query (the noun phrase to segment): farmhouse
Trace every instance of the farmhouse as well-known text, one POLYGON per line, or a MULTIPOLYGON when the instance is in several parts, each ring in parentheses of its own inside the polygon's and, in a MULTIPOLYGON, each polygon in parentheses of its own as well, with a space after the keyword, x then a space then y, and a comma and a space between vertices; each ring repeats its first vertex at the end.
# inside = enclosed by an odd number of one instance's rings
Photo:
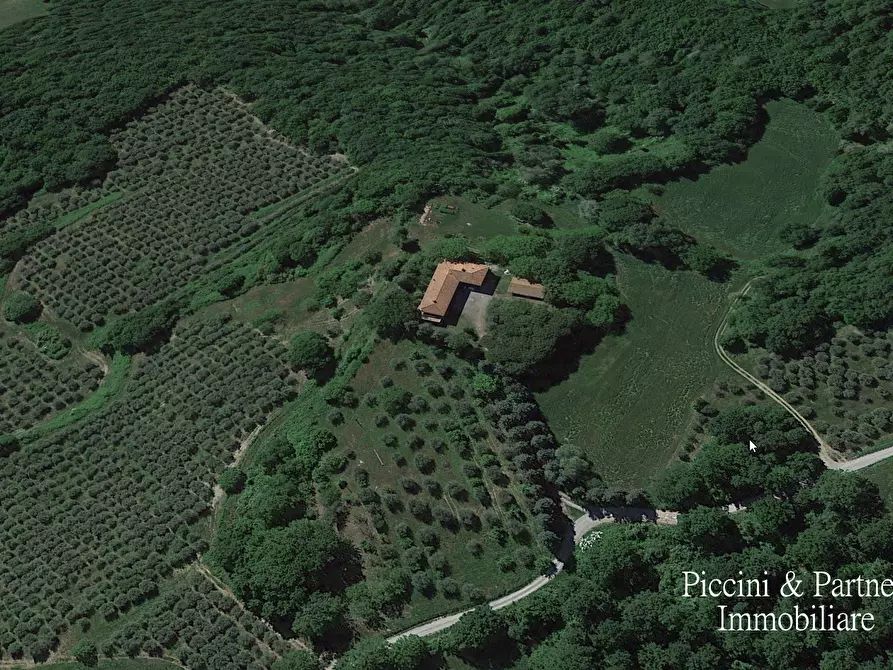
POLYGON ((436 323, 440 323, 447 313, 460 284, 466 284, 477 287, 483 286, 489 271, 487 266, 482 264, 453 262, 444 260, 437 267, 418 307, 422 319, 436 323))
POLYGON ((513 277, 510 282, 508 289, 511 295, 540 300, 544 299, 544 288, 542 284, 533 283, 525 279, 517 277, 513 277))

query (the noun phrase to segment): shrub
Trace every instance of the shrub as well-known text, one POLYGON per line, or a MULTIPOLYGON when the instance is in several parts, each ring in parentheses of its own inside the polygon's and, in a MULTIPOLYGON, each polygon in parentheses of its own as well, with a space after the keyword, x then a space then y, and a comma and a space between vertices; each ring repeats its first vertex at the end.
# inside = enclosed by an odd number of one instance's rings
POLYGON ((443 387, 439 384, 430 380, 423 385, 423 389, 430 395, 434 398, 440 398, 444 393, 443 387))
POLYGON ((433 458, 424 454, 417 454, 414 459, 414 464, 421 473, 426 474, 430 474, 435 468, 435 462, 433 458))
POLYGON ((431 511, 432 516, 445 528, 450 529, 455 529, 457 525, 456 518, 452 510, 445 506, 441 505, 436 505, 431 511))
POLYGON ((463 463, 461 468, 463 475, 470 479, 480 478, 481 474, 481 471, 479 467, 471 463, 463 463))
POLYGON ((472 510, 467 508, 460 509, 459 518, 463 526, 470 529, 476 529, 480 528, 481 524, 480 520, 476 513, 472 510))
POLYGON ((434 579, 426 572, 416 572, 412 577, 412 585, 414 590, 425 597, 432 597, 434 593, 434 579))
POLYGON ((431 365, 426 361, 422 360, 418 360, 413 363, 413 368, 418 375, 422 376, 426 376, 431 374, 432 370, 431 365))
POLYGON ((473 556, 478 557, 482 555, 484 550, 483 545, 478 539, 473 539, 467 542, 466 547, 467 551, 473 556))
POLYGON ((244 486, 246 478, 245 473, 240 469, 236 467, 231 467, 224 470, 220 475, 219 484, 222 490, 228 494, 232 494, 240 492, 244 486))
POLYGON ((406 412, 412 396, 405 390, 395 386, 389 386, 384 389, 379 396, 379 400, 382 407, 388 415, 393 416, 406 412))
POLYGON ((447 384, 446 391, 449 396, 454 399, 459 399, 463 398, 465 394, 465 390, 462 384, 458 381, 452 381, 447 384))
POLYGON ((27 323, 35 320, 40 316, 42 309, 41 303, 31 295, 24 292, 13 292, 7 299, 3 311, 4 318, 9 321, 20 323, 27 323))
POLYGON ((420 492, 421 488, 418 483, 414 479, 407 477, 402 477, 398 482, 401 488, 407 493, 414 495, 418 494, 420 492))
POLYGON ((477 604, 485 602, 486 598, 485 592, 479 587, 467 583, 464 588, 466 598, 471 602, 477 604))
POLYGON ((423 520, 430 518, 431 512, 429 504, 424 500, 417 498, 412 498, 408 504, 408 508, 411 514, 418 519, 423 520))
POLYGON ((535 226, 548 226, 551 222, 546 212, 540 207, 532 203, 518 202, 513 205, 510 210, 510 215, 522 222, 535 226))
POLYGON ((450 569, 449 564, 445 556, 440 553, 435 553, 429 557, 428 562, 429 566, 441 576, 448 576, 450 569))
POLYGON ((76 661, 86 666, 95 666, 98 662, 98 653, 95 644, 90 640, 85 638, 78 641, 73 648, 71 652, 76 661))
POLYGON ((515 559, 517 563, 527 568, 533 567, 536 557, 533 551, 526 547, 519 547, 515 552, 515 559))
POLYGON ((405 431, 409 431, 413 429, 416 424, 415 420, 410 416, 406 414, 400 414, 395 417, 395 422, 401 429, 405 431))
POLYGON ((439 536, 432 528, 423 528, 419 533, 419 541, 426 547, 436 548, 439 544, 439 536))
POLYGON ((408 412, 419 414, 429 411, 429 404, 422 396, 414 396, 407 405, 408 412))
POLYGON ((472 380, 472 388, 474 396, 485 398, 490 398, 497 394, 502 386, 499 378, 485 373, 476 373, 472 380))
POLYGON ((510 572, 516 570, 516 565, 515 560, 511 557, 507 556, 503 556, 498 559, 497 560, 496 564, 499 570, 503 572, 510 572))
POLYGON ((428 477, 423 480, 424 487, 428 494, 435 498, 441 497, 442 493, 442 489, 440 483, 436 480, 432 478, 428 477))
POLYGON ((424 569, 425 565, 425 556, 423 550, 414 546, 407 549, 403 554, 403 565, 412 572, 418 572, 424 569))
POLYGON ((627 150, 631 145, 628 137, 616 129, 608 127, 596 131, 589 139, 588 144, 589 148, 602 155, 621 153, 627 150))
POLYGON ((455 599, 461 597, 461 588, 458 582, 451 578, 447 577, 438 581, 438 585, 443 596, 449 599, 455 599))

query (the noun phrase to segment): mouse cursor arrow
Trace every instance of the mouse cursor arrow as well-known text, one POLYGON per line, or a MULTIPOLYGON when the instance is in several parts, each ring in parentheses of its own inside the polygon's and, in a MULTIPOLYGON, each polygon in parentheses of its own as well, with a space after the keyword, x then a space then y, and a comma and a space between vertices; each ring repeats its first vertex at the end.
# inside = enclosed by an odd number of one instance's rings
POLYGON ((749 441, 749 450, 752 452, 756 452, 757 450, 757 446, 755 445, 753 441, 749 441))

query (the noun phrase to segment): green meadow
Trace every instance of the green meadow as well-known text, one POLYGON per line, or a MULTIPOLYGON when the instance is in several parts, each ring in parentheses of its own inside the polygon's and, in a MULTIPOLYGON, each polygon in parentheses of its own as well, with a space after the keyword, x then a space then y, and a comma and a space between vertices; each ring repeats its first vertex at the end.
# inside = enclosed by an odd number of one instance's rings
POLYGON ((577 370, 561 383, 538 395, 538 400, 560 442, 573 442, 587 451, 600 472, 609 482, 630 486, 643 486, 673 458, 692 416, 691 402, 713 381, 719 361, 712 350, 712 336, 726 308, 729 285, 714 283, 692 272, 672 272, 622 255, 618 260, 618 286, 633 315, 623 334, 606 336, 593 353, 583 357, 577 370))
POLYGON ((50 5, 42 0, 0 0, 0 29, 28 19, 46 15, 49 11, 50 5))
POLYGON ((779 233, 785 224, 814 223, 821 215, 822 203, 816 194, 820 176, 830 163, 838 144, 838 137, 821 115, 805 106, 788 100, 767 103, 769 120, 762 138, 750 149, 747 159, 742 163, 719 166, 696 180, 683 180, 670 184, 655 202, 655 207, 670 224, 741 259, 753 259, 789 248, 779 233))

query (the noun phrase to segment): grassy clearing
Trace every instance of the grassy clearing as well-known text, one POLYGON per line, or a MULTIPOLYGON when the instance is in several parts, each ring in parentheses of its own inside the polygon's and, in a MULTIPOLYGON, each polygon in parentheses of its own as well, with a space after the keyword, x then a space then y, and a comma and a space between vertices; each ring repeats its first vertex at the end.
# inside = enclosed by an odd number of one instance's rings
POLYGON ((893 509, 893 459, 887 459, 859 472, 858 474, 873 482, 879 487, 880 491, 886 502, 888 509, 893 509))
POLYGON ((728 285, 713 283, 694 273, 668 271, 624 256, 618 258, 618 285, 634 316, 623 334, 606 337, 593 354, 582 357, 579 368, 560 384, 537 396, 540 404, 559 440, 576 443, 588 452, 599 471, 611 482, 629 486, 643 486, 673 458, 692 415, 691 403, 713 380, 720 362, 713 352, 712 336, 726 308, 728 285))
POLYGON ((53 225, 57 230, 61 230, 83 218, 92 212, 110 203, 118 200, 125 194, 121 192, 113 192, 104 197, 76 210, 67 213, 56 220, 53 225))
MULTIPOLYGON (((491 208, 454 196, 445 196, 431 201, 432 209, 430 224, 424 227, 415 229, 422 244, 447 236, 462 236, 472 241, 488 239, 500 235, 512 235, 517 233, 519 223, 508 213, 516 200, 506 200, 491 208), (455 211, 448 211, 447 206, 455 206, 455 211)), ((552 220, 554 227, 558 229, 576 229, 585 225, 576 213, 576 203, 557 205, 540 201, 536 204, 544 209, 552 220)))
POLYGON ((43 16, 49 13, 50 5, 42 0, 0 0, 0 29, 31 18, 43 16))
POLYGON ((296 280, 282 283, 256 286, 236 298, 216 303, 197 313, 199 317, 204 314, 226 314, 244 323, 253 323, 259 320, 270 319, 290 331, 302 325, 311 315, 303 305, 304 300, 313 293, 314 287, 313 279, 301 278, 296 280))
POLYGON ((331 264, 338 264, 361 260, 369 253, 381 253, 383 258, 389 258, 395 256, 398 252, 395 246, 390 242, 390 234, 392 230, 392 221, 385 219, 381 219, 372 223, 352 238, 350 242, 344 246, 332 260, 331 264))
POLYGON ((472 464, 484 470, 485 450, 495 447, 495 439, 465 390, 468 376, 475 371, 470 364, 451 356, 437 360, 427 349, 406 343, 380 343, 350 385, 364 401, 338 425, 329 425, 338 438, 338 451, 347 457, 347 466, 337 477, 343 500, 358 501, 365 488, 384 496, 387 527, 377 531, 365 507, 355 502, 343 524, 343 532, 362 548, 367 579, 374 581, 377 574, 385 575, 390 568, 382 560, 385 554, 406 544, 396 531, 402 523, 411 528, 418 547, 425 532, 435 532, 438 543, 435 554, 446 560, 446 569, 437 568, 434 558, 428 558, 428 571, 437 581, 445 576, 462 587, 462 596, 445 597, 440 581, 430 598, 415 591, 409 607, 400 618, 387 621, 390 630, 398 630, 439 615, 470 606, 476 598, 469 595, 491 599, 508 592, 535 577, 533 565, 522 566, 520 554, 531 554, 533 559, 544 558, 544 552, 528 538, 529 519, 515 504, 524 499, 518 485, 504 476, 502 481, 474 478, 468 469, 472 464), (366 393, 385 398, 381 380, 389 376, 394 385, 427 402, 429 409, 411 413, 415 425, 403 431, 392 416, 384 426, 377 425, 376 417, 386 413, 383 405, 367 406, 366 393), (484 436, 464 459, 449 440, 447 426, 466 411, 477 412, 484 436), (411 513, 412 503, 423 500, 435 507, 445 507, 456 513, 472 511, 479 519, 480 527, 443 528, 437 521, 424 521, 411 513), (491 503, 480 503, 473 482, 483 482, 491 503), (498 559, 519 559, 510 567, 497 567, 498 559), (404 485, 413 479, 420 490, 409 494, 404 485), (476 555, 468 548, 471 541, 480 542, 480 553, 476 555), (438 384, 447 394, 431 393, 431 384, 438 384), (510 532, 494 530, 494 518, 510 532), (520 524, 512 517, 518 512, 528 521, 520 524), (388 446, 389 434, 397 441, 388 446), (368 486, 360 485, 368 477, 368 486))
MULTIPOLYGON (((433 218, 437 226, 429 229, 439 237, 450 235, 459 235, 472 239, 485 239, 500 235, 510 235, 516 232, 517 223, 509 214, 510 204, 506 201, 491 209, 458 197, 448 196, 432 200, 433 218), (447 206, 455 206, 455 211, 448 211, 447 206)), ((427 235, 426 238, 434 235, 427 235)))
POLYGON ((700 239, 743 259, 751 259, 789 247, 778 235, 784 224, 814 223, 821 214, 822 204, 816 193, 819 177, 829 164, 838 144, 838 137, 821 115, 800 104, 784 100, 768 103, 767 108, 770 118, 763 137, 750 151, 746 162, 720 166, 695 181, 685 180, 668 185, 663 195, 656 199, 655 206, 669 223, 700 239))

